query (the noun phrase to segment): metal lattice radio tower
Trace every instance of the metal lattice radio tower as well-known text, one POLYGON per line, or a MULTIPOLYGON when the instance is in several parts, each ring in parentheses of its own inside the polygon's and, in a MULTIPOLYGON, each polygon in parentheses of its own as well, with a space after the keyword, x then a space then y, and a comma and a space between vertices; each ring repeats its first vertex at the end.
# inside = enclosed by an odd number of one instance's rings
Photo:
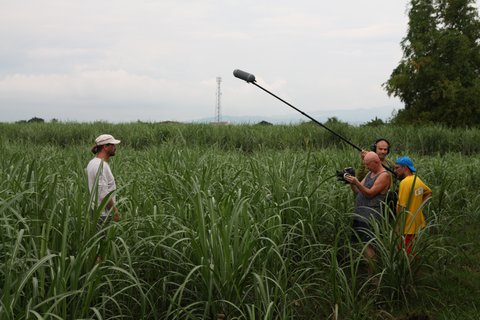
POLYGON ((216 99, 216 106, 215 121, 218 123, 222 122, 221 121, 221 82, 222 78, 221 77, 217 77, 216 80, 217 84, 216 99))

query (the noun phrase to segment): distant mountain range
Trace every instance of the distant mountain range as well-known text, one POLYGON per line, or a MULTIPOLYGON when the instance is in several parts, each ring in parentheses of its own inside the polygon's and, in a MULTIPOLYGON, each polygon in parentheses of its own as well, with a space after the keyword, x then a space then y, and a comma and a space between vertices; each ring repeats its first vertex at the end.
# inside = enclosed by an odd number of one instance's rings
MULTIPOLYGON (((354 125, 358 125, 366 123, 373 119, 377 118, 386 121, 390 119, 395 108, 391 107, 383 107, 367 109, 341 110, 329 110, 306 112, 304 112, 319 122, 325 122, 330 118, 335 117, 339 120, 354 125)), ((277 116, 252 116, 254 115, 236 116, 222 115, 221 120, 223 122, 239 124, 242 123, 258 123, 262 121, 266 121, 273 124, 293 124, 310 121, 311 120, 299 113, 292 113, 292 114, 277 116)), ((193 122, 207 123, 215 121, 214 117, 195 120, 193 122)))

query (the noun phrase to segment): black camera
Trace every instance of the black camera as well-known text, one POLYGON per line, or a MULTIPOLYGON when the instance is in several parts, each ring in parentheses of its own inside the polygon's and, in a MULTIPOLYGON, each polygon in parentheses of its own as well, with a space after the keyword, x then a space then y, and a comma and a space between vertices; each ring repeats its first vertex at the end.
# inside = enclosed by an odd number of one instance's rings
POLYGON ((346 175, 355 176, 355 169, 352 167, 347 167, 342 170, 337 170, 336 173, 337 179, 338 181, 342 181, 346 183, 348 183, 345 179, 345 177, 346 175))

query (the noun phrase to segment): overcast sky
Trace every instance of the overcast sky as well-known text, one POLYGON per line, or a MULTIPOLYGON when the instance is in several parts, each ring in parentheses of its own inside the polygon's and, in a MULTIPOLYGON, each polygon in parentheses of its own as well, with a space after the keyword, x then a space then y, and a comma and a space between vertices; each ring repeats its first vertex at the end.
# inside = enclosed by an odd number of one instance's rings
POLYGON ((190 0, 45 0, 0 0, 0 121, 27 120, 35 116, 48 120, 54 118, 66 121, 85 121, 106 120, 111 122, 150 121, 190 121, 215 116, 217 77, 222 77, 221 90, 222 115, 235 116, 265 116, 290 114, 294 111, 252 85, 233 77, 232 72, 238 68, 254 74, 258 83, 306 112, 366 108, 402 108, 399 99, 388 97, 382 86, 403 55, 399 44, 407 30, 407 0, 350 0, 336 1, 306 0, 220 0, 216 1, 190 0))

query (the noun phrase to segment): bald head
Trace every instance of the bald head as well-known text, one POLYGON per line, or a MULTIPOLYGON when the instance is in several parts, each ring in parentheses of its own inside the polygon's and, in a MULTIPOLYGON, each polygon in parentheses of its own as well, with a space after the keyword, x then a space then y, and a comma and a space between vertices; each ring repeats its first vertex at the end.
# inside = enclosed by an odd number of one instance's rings
POLYGON ((366 162, 369 161, 378 161, 376 160, 380 161, 380 159, 378 155, 374 152, 370 151, 371 152, 367 152, 364 158, 365 163, 366 162))
POLYGON ((382 169, 381 162, 381 161, 378 155, 374 152, 367 152, 365 155, 364 160, 365 166, 370 170, 368 171, 376 172, 382 169))

